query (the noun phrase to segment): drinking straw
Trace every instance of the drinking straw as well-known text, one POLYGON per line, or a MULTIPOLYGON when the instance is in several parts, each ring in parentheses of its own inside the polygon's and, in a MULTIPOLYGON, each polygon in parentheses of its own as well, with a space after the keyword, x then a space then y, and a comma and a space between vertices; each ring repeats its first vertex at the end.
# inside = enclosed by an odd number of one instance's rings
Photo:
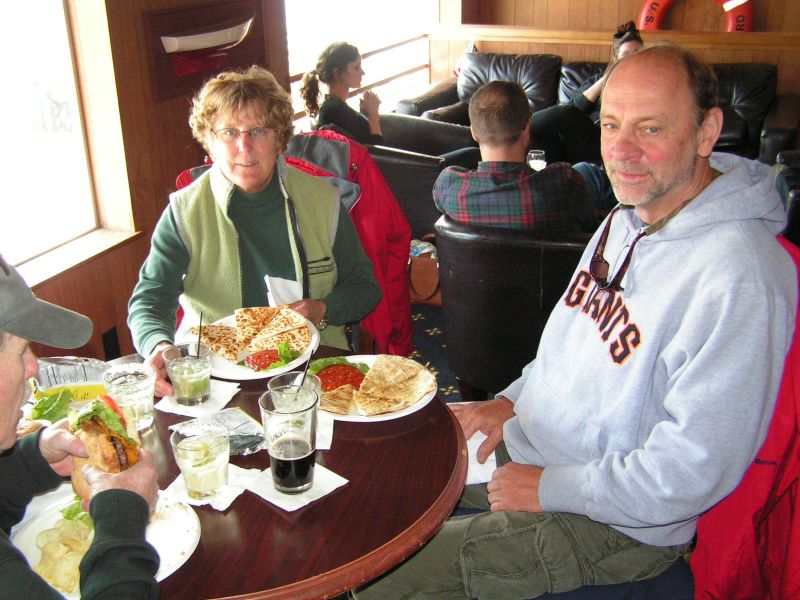
POLYGON ((201 311, 199 319, 200 319, 198 330, 198 340, 196 348, 196 352, 195 356, 199 359, 199 354, 201 339, 202 330, 203 316, 203 312, 201 311))

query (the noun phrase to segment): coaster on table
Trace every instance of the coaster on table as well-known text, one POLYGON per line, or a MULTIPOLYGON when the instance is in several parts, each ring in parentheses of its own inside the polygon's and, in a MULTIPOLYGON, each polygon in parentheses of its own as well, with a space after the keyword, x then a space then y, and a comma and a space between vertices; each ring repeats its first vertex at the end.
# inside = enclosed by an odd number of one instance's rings
POLYGON ((289 494, 277 491, 273 483, 271 471, 269 468, 262 472, 261 476, 250 482, 247 488, 254 493, 266 500, 287 511, 294 511, 328 494, 349 481, 317 463, 314 469, 314 475, 313 484, 311 488, 303 492, 295 494, 289 494))
POLYGON ((231 504, 244 490, 249 488, 255 480, 259 478, 262 472, 258 469, 245 469, 229 463, 228 468, 228 484, 218 491, 217 495, 204 499, 191 498, 187 493, 183 476, 179 475, 165 490, 187 504, 198 506, 207 504, 216 510, 225 511, 231 504))
POLYGON ((155 404, 155 408, 164 412, 193 417, 198 417, 212 414, 219 411, 225 407, 238 392, 240 387, 238 383, 223 381, 212 379, 210 382, 210 397, 206 402, 196 405, 187 405, 179 404, 173 397, 165 396, 159 402, 155 404))

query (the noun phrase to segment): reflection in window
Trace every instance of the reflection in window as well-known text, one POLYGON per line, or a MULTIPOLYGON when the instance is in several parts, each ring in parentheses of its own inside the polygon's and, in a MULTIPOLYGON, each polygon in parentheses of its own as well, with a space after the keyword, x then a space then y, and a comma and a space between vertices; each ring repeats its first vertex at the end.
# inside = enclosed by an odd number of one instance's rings
POLYGON ((19 26, 5 28, 0 45, 6 60, 4 93, 0 95, 0 109, 4 117, 4 186, 2 203, 4 215, 0 220, 0 251, 11 264, 18 264, 96 228, 96 219, 66 20, 62 0, 28 0, 24 2, 4 3, 0 11, 4 23, 15 23, 19 26))

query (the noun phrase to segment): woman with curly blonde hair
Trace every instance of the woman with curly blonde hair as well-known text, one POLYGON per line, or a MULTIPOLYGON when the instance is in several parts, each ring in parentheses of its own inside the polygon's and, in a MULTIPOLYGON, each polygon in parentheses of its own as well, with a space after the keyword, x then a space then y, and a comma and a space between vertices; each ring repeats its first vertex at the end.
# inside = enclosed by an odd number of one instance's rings
POLYGON ((171 194, 169 205, 156 226, 151 247, 129 304, 129 324, 136 348, 157 369, 156 395, 173 395, 173 389, 167 381, 161 351, 174 343, 178 302, 186 312, 180 327, 196 325, 201 312, 205 323, 214 322, 243 307, 288 304, 320 329, 322 344, 348 349, 343 325, 360 320, 375 308, 381 293, 350 218, 341 205, 337 190, 325 181, 289 166, 282 155, 293 132, 291 99, 268 70, 254 66, 242 72, 223 72, 209 80, 194 98, 189 122, 194 136, 214 162, 187 187, 171 194))

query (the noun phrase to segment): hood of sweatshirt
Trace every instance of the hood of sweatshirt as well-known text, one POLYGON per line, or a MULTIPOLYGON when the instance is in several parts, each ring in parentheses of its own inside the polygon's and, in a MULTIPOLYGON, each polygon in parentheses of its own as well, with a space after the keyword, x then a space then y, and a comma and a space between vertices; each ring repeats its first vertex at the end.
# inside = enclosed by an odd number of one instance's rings
MULTIPOLYGON (((678 239, 690 236, 705 227, 729 221, 742 221, 753 220, 760 221, 775 236, 785 228, 787 221, 786 212, 775 186, 779 167, 766 165, 760 162, 729 154, 713 153, 710 160, 712 167, 722 174, 666 223, 666 225, 652 235, 658 239, 678 239)), ((645 226, 633 210, 620 211, 624 221, 632 232, 645 226)))

